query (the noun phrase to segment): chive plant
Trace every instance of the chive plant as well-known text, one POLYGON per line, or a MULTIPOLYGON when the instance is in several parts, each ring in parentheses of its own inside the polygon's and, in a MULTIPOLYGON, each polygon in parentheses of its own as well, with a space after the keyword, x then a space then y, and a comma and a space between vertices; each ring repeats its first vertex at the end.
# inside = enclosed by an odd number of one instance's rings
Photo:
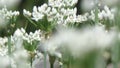
POLYGON ((119 52, 120 52, 120 45, 119 39, 120 41, 120 35, 119 28, 120 28, 119 24, 119 20, 120 12, 119 7, 116 6, 115 8, 109 7, 109 5, 103 5, 103 2, 102 2, 98 0, 94 0, 95 6, 95 8, 94 8, 88 12, 81 14, 77 15, 77 11, 78 9, 74 6, 77 4, 78 0, 46 0, 47 3, 45 3, 40 6, 34 6, 32 11, 29 11, 25 9, 23 9, 23 14, 22 14, 18 11, 12 11, 7 9, 8 7, 7 5, 1 9, 0 10, 0 29, 1 31, 4 27, 5 28, 7 32, 5 33, 8 34, 4 37, 0 37, 0 60, 4 61, 0 63, 0 68, 35 68, 34 61, 39 58, 41 58, 44 60, 43 65, 44 68, 47 68, 48 66, 47 62, 49 62, 50 68, 54 68, 55 61, 58 61, 58 65, 62 68, 107 68, 107 61, 105 56, 104 58, 104 54, 107 50, 108 48, 110 54, 111 64, 113 64, 113 68, 119 68, 120 56, 119 52), (17 24, 24 21, 17 20, 19 15, 23 15, 25 19, 28 23, 24 26, 18 27, 17 24), (31 23, 32 25, 31 29, 32 28, 34 27, 38 28, 34 31, 31 31, 27 32, 26 28, 29 23, 31 23), (9 59, 7 60, 8 61, 1 59, 3 56, 4 59, 9 59), (44 56, 40 56, 39 54, 40 53, 44 56), (101 4, 103 8, 101 10, 101 4), (47 57, 49 57, 49 61, 48 59, 47 57))

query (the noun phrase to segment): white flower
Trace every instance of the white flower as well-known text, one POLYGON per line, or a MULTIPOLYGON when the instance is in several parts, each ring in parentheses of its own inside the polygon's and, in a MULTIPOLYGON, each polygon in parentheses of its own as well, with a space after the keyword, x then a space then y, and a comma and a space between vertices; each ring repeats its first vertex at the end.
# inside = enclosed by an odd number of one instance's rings
POLYGON ((20 14, 19 11, 15 11, 11 14, 14 16, 18 16, 20 14))
POLYGON ((111 20, 115 19, 114 18, 114 15, 111 11, 106 5, 104 8, 104 9, 106 13, 106 17, 107 17, 111 20))
MULTIPOLYGON (((98 19, 100 20, 105 19, 114 20, 114 14, 116 13, 112 12, 113 11, 109 9, 108 6, 104 6, 104 10, 100 10, 102 11, 98 10, 98 19)), ((89 16, 88 17, 89 19, 94 20, 95 20, 95 10, 92 10, 89 16)))
POLYGON ((3 28, 8 24, 9 20, 13 18, 14 17, 18 16, 19 14, 19 12, 17 11, 11 11, 10 9, 10 11, 5 7, 1 9, 0 12, 0 28, 3 28))
POLYGON ((10 58, 7 56, 2 57, 0 56, 1 63, 0 66, 2 68, 7 68, 10 64, 10 58))
POLYGON ((23 13, 25 16, 29 16, 30 17, 32 15, 31 12, 30 12, 25 9, 24 8, 23 13))
POLYGON ((3 18, 8 19, 10 19, 14 16, 18 16, 19 15, 19 11, 10 11, 12 10, 8 11, 6 7, 2 8, 0 11, 0 15, 4 16, 3 17, 3 18))
POLYGON ((82 3, 81 4, 83 12, 84 11, 90 11, 96 7, 96 3, 99 3, 99 4, 102 9, 105 5, 112 6, 117 6, 115 5, 119 3, 119 0, 83 0, 81 1, 82 3), (97 1, 98 2, 96 2, 96 1, 97 1))
POLYGON ((21 0, 0 0, 0 7, 8 6, 6 7, 10 8, 15 7, 17 5, 18 5, 21 0))
POLYGON ((8 42, 8 38, 7 37, 1 38, 0 36, 0 46, 4 46, 6 42, 7 43, 8 42))
POLYGON ((42 34, 40 30, 36 30, 33 34, 33 32, 28 33, 30 34, 25 33, 23 37, 23 40, 28 42, 28 43, 32 44, 33 41, 41 41, 42 37, 42 34))
MULTIPOLYGON (((89 13, 86 13, 82 15, 75 15, 77 14, 77 10, 76 6, 75 8, 69 8, 71 7, 75 4, 76 4, 78 0, 49 0, 47 5, 46 3, 42 5, 39 7, 34 6, 33 8, 32 17, 31 19, 37 21, 44 19, 44 16, 46 16, 48 21, 51 22, 53 22, 59 25, 60 25, 60 24, 64 26, 69 23, 81 23, 88 20, 93 20, 94 22, 96 17, 95 12, 95 10, 93 10, 89 13)), ((114 18, 114 13, 112 12, 111 11, 106 5, 104 8, 104 10, 100 11, 99 9, 98 12, 98 18, 101 22, 102 19, 106 19, 113 20, 114 18)))
POLYGON ((23 60, 28 58, 28 52, 25 50, 21 48, 21 49, 14 52, 13 55, 15 60, 17 61, 21 61, 23 58, 23 60), (22 59, 21 60, 21 58, 22 58, 22 59))
POLYGON ((38 21, 42 19, 43 19, 44 15, 44 14, 37 12, 33 12, 32 15, 33 16, 32 19, 36 21, 38 21))
POLYGON ((49 6, 61 8, 62 7, 70 7, 74 6, 77 2, 79 0, 48 0, 48 4, 49 6))
POLYGON ((94 49, 103 49, 109 46, 110 46, 113 41, 116 34, 113 32, 112 31, 108 32, 104 29, 105 28, 100 26, 96 26, 94 27, 90 27, 89 29, 89 27, 82 30, 79 30, 77 31, 73 29, 65 29, 61 30, 50 39, 48 39, 50 40, 46 42, 46 47, 47 51, 51 53, 52 54, 56 54, 57 51, 61 51, 62 49, 61 47, 68 49, 68 52, 70 49, 70 53, 75 57, 78 57, 85 53, 94 49))
POLYGON ((113 20, 114 18, 114 13, 112 13, 110 9, 106 6, 105 6, 103 11, 102 9, 102 11, 98 13, 98 18, 101 20, 105 18, 106 19, 113 20))
MULTIPOLYGON (((14 32, 14 35, 15 37, 23 37, 23 34, 25 34, 21 31, 21 29, 18 29, 14 32)), ((23 28, 22 28, 23 29, 23 28)))
MULTIPOLYGON (((48 5, 46 3, 42 5, 43 6, 38 7, 38 12, 45 13, 43 12, 47 12, 45 11, 48 7, 48 5)), ((36 9, 37 9, 37 8, 36 7, 36 9)))
POLYGON ((32 19, 36 21, 43 19, 44 15, 41 11, 40 13, 40 8, 38 12, 38 8, 35 6, 34 6, 32 14, 32 19))
POLYGON ((100 3, 104 5, 113 6, 119 3, 119 0, 100 0, 100 3))
POLYGON ((1 36, 0 38, 0 56, 6 56, 8 51, 6 44, 8 43, 8 38, 6 37, 2 38, 1 36))

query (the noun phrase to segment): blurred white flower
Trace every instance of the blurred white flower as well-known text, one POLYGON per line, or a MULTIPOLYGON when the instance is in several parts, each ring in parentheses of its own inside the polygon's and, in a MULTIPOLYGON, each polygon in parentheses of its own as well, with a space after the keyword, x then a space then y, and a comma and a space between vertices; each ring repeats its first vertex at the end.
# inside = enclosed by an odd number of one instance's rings
POLYGON ((73 29, 65 29, 61 30, 47 41, 46 44, 45 48, 49 53, 54 55, 58 49, 61 53, 62 48, 61 47, 65 48, 71 51, 69 52, 75 57, 82 56, 82 54, 86 54, 85 53, 95 49, 103 49, 109 46, 110 46, 114 39, 115 33, 111 31, 109 32, 106 31, 102 25, 102 27, 100 26, 96 26, 94 27, 86 28, 82 30, 77 30, 77 31, 73 29))
POLYGON ((82 6, 82 10, 85 11, 89 11, 96 7, 98 3, 100 6, 100 8, 104 8, 102 7, 106 5, 109 6, 113 6, 113 7, 117 5, 117 3, 118 5, 120 1, 119 0, 82 0, 82 4, 81 2, 82 6), (97 3, 95 2, 97 1, 97 3))
POLYGON ((3 46, 5 47, 1 47, 0 50, 0 56, 6 56, 8 52, 7 47, 3 46))
POLYGON ((23 36, 25 32, 25 31, 22 27, 21 29, 17 29, 14 33, 14 36, 17 37, 23 37, 23 36))
POLYGON ((5 6, 9 8, 14 7, 19 4, 19 2, 22 0, 0 0, 0 7, 4 7, 5 6))
POLYGON ((112 6, 116 6, 115 5, 120 3, 120 1, 118 0, 100 0, 100 3, 104 5, 112 6))
POLYGON ((8 51, 7 46, 6 48, 7 41, 8 43, 8 38, 6 37, 2 38, 1 36, 0 38, 0 56, 6 56, 8 51))
POLYGON ((22 60, 23 62, 26 58, 27 61, 28 56, 29 58, 28 52, 24 49, 21 48, 21 49, 14 52, 13 54, 14 60, 17 60, 15 61, 21 63, 22 60))
MULTIPOLYGON (((114 20, 115 10, 114 11, 107 6, 106 7, 105 5, 103 10, 99 10, 98 8, 98 19, 101 20, 105 19, 114 20)), ((95 10, 92 10, 89 15, 88 18, 92 20, 95 20, 95 10)))
POLYGON ((2 38, 1 36, 0 38, 0 46, 4 46, 8 41, 8 38, 6 37, 2 38))
POLYGON ((31 15, 32 15, 30 11, 28 11, 25 9, 23 9, 23 14, 26 16, 31 17, 31 15))
POLYGON ((89 11, 94 8, 95 8, 95 0, 82 0, 82 4, 81 2, 82 6, 82 10, 85 11, 89 11))
POLYGON ((10 58, 7 56, 2 57, 0 56, 1 63, 0 64, 0 68, 5 68, 9 67, 10 63, 10 58))
POLYGON ((0 12, 0 29, 2 27, 3 28, 8 24, 9 20, 13 18, 14 17, 18 16, 19 15, 19 11, 13 11, 9 10, 5 7, 1 9, 0 12))

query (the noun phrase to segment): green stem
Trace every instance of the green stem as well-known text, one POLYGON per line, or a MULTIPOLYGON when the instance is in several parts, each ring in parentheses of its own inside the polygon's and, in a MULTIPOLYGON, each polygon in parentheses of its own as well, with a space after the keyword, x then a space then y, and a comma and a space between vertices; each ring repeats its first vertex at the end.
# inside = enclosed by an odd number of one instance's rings
POLYGON ((113 68, 118 68, 117 64, 118 65, 117 63, 113 63, 113 68))
POLYGON ((95 10, 95 23, 99 23, 98 12, 98 7, 96 7, 95 10))
POLYGON ((49 56, 50 68, 54 68, 54 63, 56 58, 54 57, 56 56, 53 56, 49 55, 49 56))
POLYGON ((95 3, 96 7, 95 8, 95 23, 99 23, 98 12, 98 0, 96 0, 95 3))
MULTIPOLYGON (((8 37, 8 54, 10 58, 11 56, 11 39, 12 38, 8 37)), ((10 64, 9 68, 11 68, 11 59, 9 59, 10 63, 10 64)))
POLYGON ((46 68, 46 51, 44 54, 44 68, 46 68))
POLYGON ((27 29, 28 23, 28 21, 25 26, 25 31, 27 29))
POLYGON ((30 59, 30 64, 31 68, 32 68, 32 61, 33 63, 32 59, 33 60, 31 56, 30 59))
POLYGON ((11 38, 9 36, 8 41, 8 53, 10 57, 11 54, 11 38))
POLYGON ((25 16, 36 28, 37 26, 31 19, 26 16, 25 16))

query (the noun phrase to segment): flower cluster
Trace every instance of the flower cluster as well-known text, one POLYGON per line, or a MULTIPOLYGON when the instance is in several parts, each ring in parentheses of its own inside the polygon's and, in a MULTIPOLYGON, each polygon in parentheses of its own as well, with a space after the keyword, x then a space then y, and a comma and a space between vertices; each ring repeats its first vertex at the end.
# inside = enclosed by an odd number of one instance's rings
MULTIPOLYGON (((20 59, 23 58, 27 59, 29 57, 25 57, 27 56, 27 51, 25 49, 19 50, 21 51, 17 50, 16 51, 16 46, 17 46, 19 45, 13 44, 16 43, 18 42, 15 41, 13 42, 12 38, 13 39, 12 35, 10 38, 12 39, 9 39, 6 37, 2 38, 1 36, 0 39, 0 58, 1 62, 0 67, 3 68, 11 67, 12 68, 17 68, 17 64, 19 63, 20 64, 22 61, 24 64, 24 65, 28 64, 23 62, 27 61, 25 60, 20 59), (10 54, 9 51, 9 46, 11 47, 10 50, 10 54), (18 53, 18 51, 19 51, 19 52, 18 53), (23 56, 23 54, 24 54, 24 55, 23 56), (18 59, 18 57, 19 57, 19 58, 18 59), (20 60, 21 60, 21 61, 20 62, 20 60), (18 63, 18 61, 19 61, 19 62, 18 63)), ((20 47, 19 49, 21 49, 20 47)), ((21 43, 21 42, 20 41, 20 43, 21 43)), ((20 67, 21 66, 19 66, 19 67, 20 67)))
POLYGON ((32 44, 32 41, 41 41, 41 34, 40 30, 36 30, 33 34, 31 31, 28 35, 27 33, 23 36, 23 40, 27 40, 27 42, 32 44))
POLYGON ((14 19, 20 14, 19 11, 11 11, 10 9, 10 11, 5 7, 1 9, 0 12, 0 21, 1 19, 0 24, 1 28, 2 27, 6 25, 8 25, 6 24, 10 21, 8 20, 14 19))
POLYGON ((0 56, 6 56, 7 54, 7 50, 8 52, 6 45, 8 41, 9 40, 5 37, 6 38, 0 38, 0 56))
POLYGON ((26 41, 31 44, 32 44, 33 41, 40 41, 42 37, 42 32, 40 30, 36 30, 33 34, 33 32, 28 33, 30 34, 26 33, 26 32, 22 27, 21 29, 17 29, 14 34, 14 38, 16 39, 20 38, 25 41, 26 41))
MULTIPOLYGON (((101 20, 105 19, 114 20, 114 11, 113 13, 111 8, 110 10, 108 6, 104 6, 104 10, 100 11, 98 8, 98 12, 99 11, 97 15, 98 15, 98 19, 101 20)), ((90 12, 89 19, 94 20, 95 20, 95 10, 93 10, 90 12)))
MULTIPOLYGON (((33 42, 37 41, 40 42, 42 37, 41 38, 42 32, 40 30, 36 30, 33 34, 33 32, 28 33, 30 34, 26 33, 26 32, 22 27, 21 29, 17 29, 14 34, 14 35, 9 38, 11 39, 6 38, 8 37, 2 38, 0 38, 0 58, 4 57, 3 58, 3 62, 6 61, 4 62, 8 62, 8 64, 2 65, 0 65, 0 67, 4 67, 12 65, 11 66, 11 68, 15 68, 20 67, 22 66, 26 68, 26 67, 29 68, 30 68, 30 65, 27 60, 29 56, 29 50, 28 52, 26 48, 24 48, 24 43, 29 44, 27 45, 31 44, 33 46, 37 46, 37 44, 35 45, 33 45, 33 42), (10 50, 11 54, 9 56, 9 44, 11 46, 10 50), (5 61, 4 59, 9 59, 5 61), (27 43, 25 42, 23 41, 27 41, 27 43), (24 59, 21 59, 22 58, 24 59), (20 65, 17 65, 18 64, 20 65)), ((38 54, 35 49, 34 51, 38 54)), ((39 57, 41 58, 40 55, 39 57)))
MULTIPOLYGON (((46 15, 48 21, 51 22, 56 22, 54 23, 65 25, 69 23, 81 23, 85 21, 91 20, 95 21, 95 15, 96 17, 95 10, 93 10, 89 13, 85 13, 81 15, 77 15, 77 11, 76 7, 74 8, 69 8, 75 5, 74 4, 78 3, 77 2, 77 0, 74 1, 70 0, 66 1, 68 0, 49 0, 47 5, 46 3, 39 7, 34 6, 33 8, 33 12, 31 14, 31 12, 24 9, 23 11, 24 15, 29 17, 33 20, 34 20, 38 22, 40 20, 44 19, 46 15)), ((98 11, 97 15, 99 20, 107 19, 112 20, 114 19, 114 14, 111 9, 108 8, 108 6, 104 6, 104 10, 102 10, 102 11, 98 9, 98 11)))
POLYGON ((0 48, 1 46, 5 46, 5 45, 8 41, 7 37, 2 38, 1 36, 0 41, 0 48))
MULTIPOLYGON (((114 43, 113 39, 114 39, 116 35, 115 32, 111 31, 107 32, 104 28, 104 26, 94 26, 96 27, 92 27, 86 28, 82 30, 68 29, 60 30, 56 35, 52 36, 53 37, 46 42, 46 46, 45 47, 48 52, 53 55, 59 56, 61 51, 63 51, 63 49, 70 51, 70 52, 72 55, 73 56, 76 58, 77 57, 78 59, 78 57, 83 55, 81 54, 85 54, 85 53, 95 49, 103 49, 110 46, 112 42, 113 43, 114 43)), ((63 52, 62 54, 64 54, 63 52)))
POLYGON ((77 0, 72 1, 74 0, 49 0, 48 4, 46 4, 46 3, 39 7, 34 6, 33 8, 33 12, 31 13, 28 11, 24 9, 23 12, 25 16, 27 16, 31 17, 32 20, 38 21, 42 19, 44 19, 45 15, 46 16, 48 21, 52 22, 56 22, 58 24, 63 24, 63 25, 73 22, 79 22, 86 21, 87 20, 86 15, 87 14, 83 15, 76 15, 77 13, 77 9, 75 8, 70 8, 73 7, 77 2, 77 0))
POLYGON ((6 0, 0 0, 0 7, 7 6, 9 8, 11 8, 18 4, 20 1, 21 0, 8 0, 10 1, 6 0))
POLYGON ((111 20, 115 19, 114 18, 114 13, 107 7, 109 6, 105 6, 103 11, 101 11, 98 15, 98 16, 100 19, 107 18, 111 20))
POLYGON ((75 5, 78 1, 79 0, 48 0, 48 5, 50 5, 50 6, 59 8, 64 7, 71 7, 75 5))
POLYGON ((5 7, 1 9, 0 12, 0 17, 3 17, 3 19, 10 19, 15 16, 18 16, 19 15, 19 11, 8 11, 6 7, 5 7))

